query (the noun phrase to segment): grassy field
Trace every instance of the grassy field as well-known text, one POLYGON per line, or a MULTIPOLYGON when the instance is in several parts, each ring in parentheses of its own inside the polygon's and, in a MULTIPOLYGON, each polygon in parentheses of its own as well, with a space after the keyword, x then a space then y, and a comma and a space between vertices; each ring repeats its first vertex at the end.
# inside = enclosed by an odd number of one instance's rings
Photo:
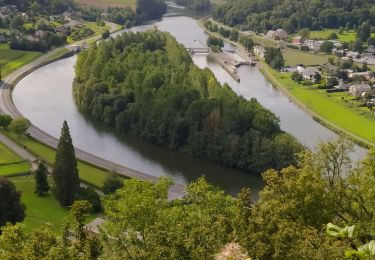
POLYGON ((274 40, 263 37, 256 35, 251 35, 250 37, 252 38, 255 43, 266 47, 278 47, 279 44, 280 43, 274 40))
MULTIPOLYGON (((343 34, 339 34, 337 29, 323 29, 325 30, 317 31, 311 31, 310 36, 309 38, 314 39, 324 39, 322 40, 328 39, 329 35, 334 32, 337 34, 339 40, 343 42, 350 42, 355 40, 356 38, 356 32, 354 31, 348 31, 350 32, 344 31, 344 33, 343 34)), ((371 37, 375 37, 375 33, 372 33, 371 37)))
POLYGON ((130 7, 135 8, 136 6, 136 0, 75 0, 76 3, 102 8, 115 7, 130 7))
POLYGON ((290 66, 294 66, 299 64, 308 65, 317 65, 322 64, 327 62, 329 56, 326 56, 314 54, 308 52, 304 52, 290 49, 284 49, 283 51, 283 55, 285 60, 285 64, 290 66))
POLYGON ((4 77, 11 73, 11 72, 32 61, 43 54, 41 52, 25 51, 11 50, 8 45, 9 44, 0 44, 0 64, 2 77, 4 77))
MULTIPOLYGON (((26 177, 19 177, 11 178, 11 180, 16 186, 17 190, 21 191, 21 198, 22 202, 26 205, 26 215, 25 219, 23 223, 25 226, 25 231, 29 232, 35 229, 42 228, 48 228, 55 233, 60 233, 64 223, 70 219, 69 209, 61 207, 53 195, 50 192, 43 196, 37 196, 34 192, 35 184, 34 180, 34 176, 28 176, 26 177)), ((91 221, 94 217, 92 214, 87 221, 91 221)), ((51 178, 49 178, 49 183, 51 183, 51 178)))
MULTIPOLYGON (((40 157, 49 164, 52 165, 55 159, 55 150, 43 144, 42 144, 35 140, 26 136, 17 137, 15 134, 8 132, 4 132, 7 136, 23 146, 26 146, 29 151, 36 155, 40 157)), ((108 171, 100 169, 83 162, 79 161, 78 163, 79 175, 81 180, 97 187, 101 188, 108 175, 108 171)))
POLYGON ((290 74, 277 72, 264 65, 263 70, 269 77, 274 78, 278 86, 283 88, 286 90, 309 110, 312 111, 328 122, 336 126, 343 131, 349 133, 353 133, 368 144, 375 145, 375 120, 372 119, 359 113, 355 110, 346 106, 339 96, 343 93, 328 94, 323 90, 319 90, 309 87, 303 86, 291 80, 290 74))
POLYGON ((1 142, 0 144, 0 176, 6 176, 20 173, 24 173, 29 172, 30 168, 30 163, 23 161, 23 159, 19 156, 13 152, 3 144, 1 142))

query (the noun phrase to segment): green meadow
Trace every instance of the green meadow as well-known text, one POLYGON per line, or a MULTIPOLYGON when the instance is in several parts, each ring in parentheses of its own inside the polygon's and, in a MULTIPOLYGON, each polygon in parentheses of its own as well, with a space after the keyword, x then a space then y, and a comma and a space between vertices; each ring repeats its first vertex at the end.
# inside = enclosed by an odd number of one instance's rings
POLYGON ((283 50, 283 55, 285 60, 285 64, 291 66, 295 66, 299 64, 302 64, 307 66, 312 65, 317 65, 322 64, 327 62, 329 56, 319 55, 307 52, 304 52, 287 48, 283 50))
POLYGON ((0 44, 0 60, 1 74, 3 78, 15 70, 32 61, 42 55, 42 53, 40 52, 27 51, 11 50, 8 44, 0 44))
POLYGON ((30 171, 30 163, 25 161, 19 156, 12 151, 7 147, 4 144, 0 143, 0 176, 7 176, 22 173, 26 173, 30 171))
MULTIPOLYGON (((17 136, 13 133, 6 131, 5 134, 13 140, 22 146, 26 146, 29 151, 35 155, 41 158, 46 162, 51 165, 53 165, 55 158, 55 150, 29 137, 25 136, 20 136, 22 137, 17 136)), ((106 170, 100 169, 96 167, 86 163, 78 161, 78 166, 80 179, 85 182, 96 187, 101 188, 104 182, 108 176, 108 172, 106 170)))
POLYGON ((373 146, 375 145, 375 120, 367 116, 355 109, 349 107, 345 105, 341 97, 342 93, 332 93, 328 94, 325 90, 319 90, 312 87, 303 86, 293 81, 290 73, 281 73, 273 70, 263 63, 263 67, 261 69, 270 80, 276 85, 284 89, 293 97, 307 109, 311 111, 340 130, 346 133, 351 133, 357 136, 357 140, 373 146))
MULTIPOLYGON (((18 191, 21 191, 21 201, 25 204, 26 208, 26 216, 23 222, 25 226, 25 231, 30 232, 33 230, 40 228, 47 228, 56 233, 60 233, 64 224, 71 219, 69 212, 69 208, 65 208, 60 206, 58 202, 53 195, 49 192, 42 196, 37 196, 34 192, 35 185, 34 176, 24 176, 22 177, 17 177, 9 179, 15 184, 18 191)), ((87 222, 91 221, 94 217, 96 216, 92 215, 88 218, 87 222)), ((51 186, 52 179, 48 178, 50 184, 51 186)))

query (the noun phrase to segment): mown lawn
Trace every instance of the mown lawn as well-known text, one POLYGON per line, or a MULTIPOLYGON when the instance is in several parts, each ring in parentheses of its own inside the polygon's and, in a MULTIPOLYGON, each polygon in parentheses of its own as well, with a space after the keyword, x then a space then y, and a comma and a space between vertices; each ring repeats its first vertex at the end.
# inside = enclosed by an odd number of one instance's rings
POLYGON ((0 64, 2 77, 6 76, 15 70, 41 56, 42 54, 41 52, 25 51, 12 50, 10 49, 8 44, 0 44, 0 64))
POLYGON ((250 36, 255 43, 266 47, 277 47, 279 43, 277 41, 273 40, 263 37, 256 35, 252 35, 250 36))
MULTIPOLYGON (((356 37, 356 33, 355 31, 351 31, 347 32, 346 29, 343 34, 339 34, 337 29, 323 29, 325 30, 317 31, 311 31, 310 33, 310 37, 308 38, 315 39, 324 39, 322 40, 328 39, 329 35, 334 32, 337 34, 339 40, 343 42, 348 42, 355 41, 356 37)), ((372 33, 371 37, 375 37, 375 33, 372 33)))
POLYGON ((13 164, 6 164, 0 165, 0 176, 9 176, 22 173, 28 173, 30 170, 31 166, 29 162, 23 161, 25 162, 21 162, 13 164))
POLYGON ((306 66, 313 65, 317 65, 322 64, 327 62, 329 56, 317 55, 312 53, 293 50, 288 48, 284 50, 283 51, 283 55, 285 60, 285 64, 289 66, 295 66, 299 64, 308 65, 306 66))
MULTIPOLYGON (((7 136, 23 146, 26 146, 29 151, 34 154, 38 156, 51 165, 54 163, 55 157, 55 150, 33 139, 26 136, 17 137, 14 133, 4 132, 7 136)), ((104 182, 108 176, 108 171, 101 169, 80 161, 78 161, 79 176, 81 180, 99 188, 101 188, 104 182)))
POLYGON ((14 174, 23 173, 29 172, 30 168, 30 163, 25 161, 19 156, 12 151, 7 147, 4 144, 0 143, 0 176, 5 176, 14 174))
POLYGON ((135 8, 136 4, 136 0, 75 0, 76 3, 83 4, 88 6, 92 6, 101 8, 116 7, 130 7, 135 8))
POLYGON ((335 95, 343 95, 341 94, 329 94, 322 90, 318 90, 311 87, 305 87, 293 81, 290 77, 290 73, 280 73, 266 68, 267 71, 279 81, 281 85, 285 88, 295 97, 307 107, 307 109, 311 110, 329 122, 343 129, 367 140, 373 144, 375 144, 375 120, 374 120, 359 113, 353 109, 346 106, 340 98, 335 98, 335 95))
MULTIPOLYGON (((16 186, 17 190, 21 192, 21 201, 25 204, 26 208, 26 216, 23 222, 25 226, 25 231, 30 232, 33 230, 43 228, 47 228, 56 233, 60 233, 64 224, 71 218, 68 208, 61 207, 58 202, 55 198, 50 192, 43 196, 37 196, 34 192, 35 185, 34 176, 28 176, 26 177, 15 177, 10 179, 16 186)), ((88 218, 87 222, 91 221, 91 220, 96 216, 92 215, 88 218)), ((49 180, 50 186, 52 181, 50 177, 49 180)))

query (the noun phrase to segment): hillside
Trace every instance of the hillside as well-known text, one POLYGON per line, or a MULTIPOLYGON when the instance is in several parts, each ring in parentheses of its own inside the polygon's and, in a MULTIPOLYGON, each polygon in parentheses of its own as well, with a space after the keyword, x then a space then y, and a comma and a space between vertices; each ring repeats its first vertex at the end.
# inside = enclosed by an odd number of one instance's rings
POLYGON ((341 26, 351 29, 358 27, 364 21, 368 20, 370 24, 374 24, 375 18, 375 0, 369 0, 358 1, 348 0, 331 1, 319 0, 271 0, 267 1, 261 0, 235 0, 227 4, 218 7, 214 12, 214 18, 226 24, 233 26, 239 25, 244 29, 256 31, 260 32, 272 29, 283 28, 290 32, 294 32, 301 28, 309 28, 313 30, 318 30, 322 28, 337 28, 341 26))

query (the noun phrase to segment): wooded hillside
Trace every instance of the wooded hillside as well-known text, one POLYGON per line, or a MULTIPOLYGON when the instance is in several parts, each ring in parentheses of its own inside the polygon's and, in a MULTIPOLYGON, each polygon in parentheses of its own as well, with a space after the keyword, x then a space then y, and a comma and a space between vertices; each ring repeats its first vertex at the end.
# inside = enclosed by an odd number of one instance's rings
POLYGON ((293 32, 301 28, 309 28, 313 30, 318 30, 322 28, 337 28, 341 26, 351 29, 356 28, 365 21, 369 21, 373 25, 375 21, 375 0, 337 0, 333 1, 317 0, 244 0, 234 0, 227 4, 218 7, 214 13, 214 18, 231 26, 239 25, 245 29, 251 30, 259 32, 272 29, 283 28, 290 32, 293 32))

